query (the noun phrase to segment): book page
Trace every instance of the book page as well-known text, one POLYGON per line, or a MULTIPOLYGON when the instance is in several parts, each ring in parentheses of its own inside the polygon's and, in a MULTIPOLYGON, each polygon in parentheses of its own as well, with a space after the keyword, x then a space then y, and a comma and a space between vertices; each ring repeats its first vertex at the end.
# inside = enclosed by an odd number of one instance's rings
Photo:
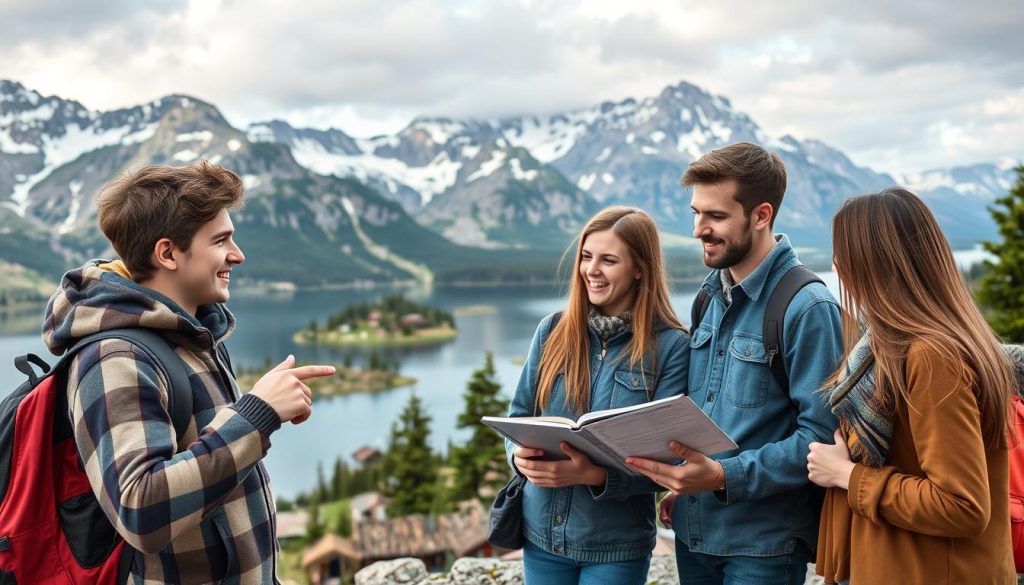
POLYGON ((670 397, 631 406, 589 412, 581 416, 576 424, 579 428, 587 424, 599 420, 616 416, 636 410, 648 409, 663 403, 675 400, 679 396, 670 397))
POLYGON ((696 451, 709 455, 737 448, 736 444, 687 396, 678 396, 646 404, 641 408, 633 408, 619 414, 591 422, 585 427, 592 436, 606 445, 623 459, 629 456, 643 457, 667 463, 675 463, 679 458, 667 448, 669 441, 674 440, 696 451))

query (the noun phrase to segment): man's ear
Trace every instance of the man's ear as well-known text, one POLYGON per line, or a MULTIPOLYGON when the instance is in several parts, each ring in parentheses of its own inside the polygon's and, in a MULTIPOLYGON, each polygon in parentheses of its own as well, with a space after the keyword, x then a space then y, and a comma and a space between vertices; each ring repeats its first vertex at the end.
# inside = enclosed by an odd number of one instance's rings
POLYGON ((171 271, 176 271, 178 268, 178 260, 182 251, 168 238, 162 238, 155 243, 152 259, 154 266, 158 268, 162 267, 171 271))
POLYGON ((763 202, 754 208, 752 214, 752 221, 754 229, 769 229, 772 223, 774 214, 774 210, 771 204, 767 202, 763 202))

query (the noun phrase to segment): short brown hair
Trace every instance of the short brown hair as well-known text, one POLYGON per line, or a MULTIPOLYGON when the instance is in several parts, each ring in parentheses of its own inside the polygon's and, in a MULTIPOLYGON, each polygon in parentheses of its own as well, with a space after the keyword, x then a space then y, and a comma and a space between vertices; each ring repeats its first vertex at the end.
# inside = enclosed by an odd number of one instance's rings
POLYGON ((737 188, 735 198, 742 206, 748 216, 756 206, 766 202, 772 205, 773 211, 771 225, 774 225, 786 189, 787 179, 785 166, 780 156, 757 145, 749 143, 736 143, 710 152, 690 164, 682 179, 683 186, 708 185, 731 179, 737 180, 737 188))
POLYGON ((243 196, 243 183, 236 174, 220 166, 201 161, 190 166, 178 167, 150 165, 124 174, 105 186, 97 199, 99 227, 137 282, 150 278, 156 270, 150 260, 156 242, 166 237, 183 250, 188 250, 197 231, 223 210, 238 208, 243 196))

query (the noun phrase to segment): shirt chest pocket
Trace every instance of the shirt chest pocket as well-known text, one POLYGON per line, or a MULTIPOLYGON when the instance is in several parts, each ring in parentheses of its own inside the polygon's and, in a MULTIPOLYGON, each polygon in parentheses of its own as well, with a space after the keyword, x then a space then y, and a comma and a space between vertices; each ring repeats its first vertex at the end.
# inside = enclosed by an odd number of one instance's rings
POLYGON ((648 402, 655 392, 653 374, 638 368, 630 368, 625 367, 614 370, 614 385, 611 400, 611 408, 617 408, 627 406, 631 406, 648 402))
POLYGON ((707 327, 703 325, 693 332, 690 342, 689 380, 689 394, 693 396, 703 390, 706 384, 711 356, 710 342, 712 337, 712 331, 707 327))
POLYGON ((767 387, 769 371, 767 355, 761 337, 752 334, 736 333, 729 344, 729 357, 725 379, 724 393, 729 402, 738 407, 751 408, 763 406, 767 398, 767 387))

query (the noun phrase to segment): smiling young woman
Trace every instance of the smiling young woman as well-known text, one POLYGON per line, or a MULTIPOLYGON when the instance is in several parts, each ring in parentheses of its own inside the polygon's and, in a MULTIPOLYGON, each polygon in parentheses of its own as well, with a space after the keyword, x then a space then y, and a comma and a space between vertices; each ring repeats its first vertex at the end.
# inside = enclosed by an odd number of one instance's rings
MULTIPOLYGON (((656 225, 647 213, 631 207, 611 207, 597 214, 585 225, 575 248, 575 263, 566 310, 543 319, 536 332, 511 407, 510 416, 550 415, 576 418, 588 411, 629 406, 682 393, 687 386, 689 337, 672 310, 656 225)), ((506 444, 512 469, 528 479, 523 498, 525 580, 532 585, 575 585, 591 583, 645 584, 655 537, 655 511, 653 494, 662 488, 648 480, 595 465, 584 455, 565 443, 560 454, 506 444)))

